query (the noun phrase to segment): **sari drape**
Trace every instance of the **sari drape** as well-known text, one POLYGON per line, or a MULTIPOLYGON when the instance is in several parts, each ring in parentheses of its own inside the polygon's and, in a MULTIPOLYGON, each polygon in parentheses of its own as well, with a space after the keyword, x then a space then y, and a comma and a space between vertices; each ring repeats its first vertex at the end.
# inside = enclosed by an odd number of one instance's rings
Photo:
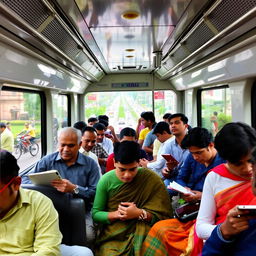
MULTIPOLYGON (((196 220, 190 221, 186 223, 183 223, 176 219, 168 219, 170 220, 160 221, 153 226, 143 244, 142 251, 142 256, 165 256, 169 255, 174 256, 194 256, 201 255, 203 244, 202 240, 198 238, 195 229, 195 224, 196 220)), ((240 177, 232 174, 228 171, 224 164, 222 164, 212 169, 212 170, 223 177, 238 181, 241 181, 241 183, 225 189, 221 191, 214 196, 215 198, 217 212, 216 217, 216 224, 224 222, 227 214, 230 209, 239 204, 256 204, 256 200, 251 189, 251 182, 240 177)))
POLYGON ((96 255, 104 256, 125 255, 132 255, 136 256, 140 255, 141 246, 147 234, 151 227, 156 221, 170 218, 172 212, 170 199, 167 191, 162 181, 158 175, 147 169, 142 169, 135 177, 133 181, 129 183, 124 183, 109 200, 107 206, 107 211, 111 212, 116 210, 121 202, 134 202, 138 208, 142 208, 154 216, 150 224, 144 221, 138 220, 116 221, 110 224, 101 226, 99 235, 96 244, 96 255))

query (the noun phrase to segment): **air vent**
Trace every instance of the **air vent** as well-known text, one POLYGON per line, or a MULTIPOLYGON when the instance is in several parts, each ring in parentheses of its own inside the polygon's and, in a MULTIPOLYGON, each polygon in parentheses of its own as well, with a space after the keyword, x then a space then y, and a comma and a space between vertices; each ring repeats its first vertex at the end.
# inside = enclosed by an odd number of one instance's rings
POLYGON ((47 9, 42 2, 43 1, 37 0, 1 0, 1 2, 7 6, 16 13, 28 23, 33 27, 36 29, 39 28, 42 23, 50 16, 47 9))

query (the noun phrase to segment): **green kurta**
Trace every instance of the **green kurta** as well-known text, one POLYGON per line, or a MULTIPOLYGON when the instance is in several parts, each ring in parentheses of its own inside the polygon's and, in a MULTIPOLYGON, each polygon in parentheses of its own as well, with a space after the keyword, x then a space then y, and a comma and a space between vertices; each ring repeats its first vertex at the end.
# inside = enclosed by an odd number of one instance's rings
POLYGON ((131 183, 124 183, 117 178, 114 170, 103 175, 97 186, 96 194, 93 209, 93 217, 94 221, 101 223, 100 232, 96 244, 96 255, 104 256, 125 255, 140 255, 141 246, 148 232, 153 224, 159 220, 167 219, 171 217, 171 205, 168 193, 160 177, 149 169, 141 168, 131 183), (107 218, 108 212, 116 211, 120 202, 134 202, 138 208, 142 208, 151 213, 153 216, 151 223, 149 223, 139 220, 116 221, 112 223, 109 222, 107 218))

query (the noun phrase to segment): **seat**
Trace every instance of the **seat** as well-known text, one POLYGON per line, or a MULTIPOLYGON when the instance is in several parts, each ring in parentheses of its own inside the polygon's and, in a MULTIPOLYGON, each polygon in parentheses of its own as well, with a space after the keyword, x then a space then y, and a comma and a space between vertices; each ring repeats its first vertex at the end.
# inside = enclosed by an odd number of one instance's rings
POLYGON ((80 198, 74 198, 71 194, 67 193, 63 193, 58 191, 54 188, 47 186, 43 186, 31 184, 21 184, 22 188, 26 189, 30 189, 38 191, 42 193, 51 199, 53 203, 55 208, 58 212, 59 216, 59 224, 60 230, 63 236, 62 243, 68 245, 75 245, 86 246, 86 228, 85 217, 86 213, 84 200, 80 198))

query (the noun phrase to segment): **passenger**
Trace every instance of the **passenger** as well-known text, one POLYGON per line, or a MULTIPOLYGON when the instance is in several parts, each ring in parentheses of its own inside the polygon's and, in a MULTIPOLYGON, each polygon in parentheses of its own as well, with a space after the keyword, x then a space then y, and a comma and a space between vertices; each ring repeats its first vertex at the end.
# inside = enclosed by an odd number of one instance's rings
POLYGON ((165 113, 162 118, 163 118, 163 121, 168 123, 169 125, 169 117, 173 114, 169 113, 165 113))
POLYGON ((7 127, 5 123, 1 122, 0 125, 0 149, 3 149, 8 151, 12 153, 14 149, 14 137, 12 133, 7 127))
MULTIPOLYGON (((86 200, 87 209, 86 222, 86 228, 88 242, 90 243, 94 236, 94 228, 93 226, 90 212, 91 204, 95 194, 96 188, 99 178, 98 166, 94 160, 80 153, 79 149, 81 145, 81 132, 73 127, 66 127, 60 131, 58 140, 59 146, 59 152, 56 152, 43 157, 29 173, 41 172, 49 170, 58 170, 62 178, 61 180, 54 180, 51 185, 61 192, 70 193, 86 200)), ((23 183, 31 183, 28 177, 23 177, 23 183)))
POLYGON ((140 147, 136 142, 130 141, 124 141, 115 145, 115 165, 116 169, 109 172, 102 176, 97 186, 96 194, 93 209, 93 217, 94 221, 102 224, 99 235, 96 241, 96 255, 106 256, 111 255, 140 255, 140 251, 142 243, 152 225, 159 220, 170 217, 171 210, 169 197, 163 183, 158 175, 148 169, 138 168, 138 163, 140 156, 140 147))
POLYGON ((86 156, 90 157, 91 158, 97 163, 100 176, 102 175, 101 173, 101 169, 99 163, 97 155, 95 154, 91 151, 96 144, 96 139, 97 135, 96 130, 92 127, 91 127, 88 126, 83 129, 81 148, 80 146, 79 152, 86 156))
MULTIPOLYGON (((153 151, 152 153, 153 157, 153 161, 156 161, 157 157, 158 151, 161 145, 161 142, 157 139, 155 139, 153 145, 153 151)), ((163 115, 163 121, 168 123, 169 124, 168 118, 172 115, 169 113, 167 113, 163 115)))
POLYGON ((141 115, 141 119, 140 117, 141 123, 145 128, 141 130, 139 134, 138 143, 142 146, 146 137, 147 134, 152 130, 154 125, 155 125, 155 117, 153 112, 152 111, 148 111, 146 112, 142 112, 141 115))
MULTIPOLYGON (((140 133, 145 127, 142 122, 142 121, 141 117, 140 117, 137 122, 136 131, 136 138, 139 138, 139 135, 140 133)), ((141 146, 143 143, 142 141, 141 146)))
POLYGON ((238 122, 236 123, 229 123, 224 126, 215 137, 215 146, 219 154, 222 158, 227 160, 227 163, 214 168, 212 172, 207 175, 204 186, 200 209, 198 215, 196 229, 198 237, 204 239, 208 239, 216 225, 224 222, 228 211, 239 204, 254 204, 256 202, 251 190, 252 166, 250 161, 251 157, 251 152, 256 143, 256 131, 248 125, 243 123, 238 122))
MULTIPOLYGON (((233 256, 239 256, 243 255, 245 256, 254 255, 256 248, 256 221, 255 216, 247 216, 250 215, 248 211, 244 211, 238 210, 237 206, 236 206, 228 211, 226 219, 223 223, 216 226, 207 240, 203 248, 203 256, 220 256, 224 255, 233 256)), ((252 191, 256 197, 256 188, 255 184, 256 180, 256 150, 254 149, 251 160, 253 164, 253 179, 251 184, 252 186, 252 191)), ((256 198, 254 198, 255 202, 256 205, 256 198)))
POLYGON ((16 135, 20 135, 24 136, 24 138, 29 146, 31 143, 35 138, 36 137, 35 128, 31 126, 27 121, 24 125, 26 127, 18 134, 16 135))
POLYGON ((105 137, 112 140, 113 144, 115 142, 119 142, 119 140, 116 134, 113 126, 109 125, 108 117, 105 115, 100 115, 99 118, 99 123, 103 124, 105 127, 105 137), (104 119, 100 119, 103 117, 104 117, 104 119))
POLYGON ((153 129, 155 126, 156 125, 154 113, 150 111, 146 112, 142 115, 142 121, 145 126, 146 127, 150 130, 149 131, 146 135, 142 145, 142 149, 146 151, 149 160, 153 160, 153 145, 155 138, 156 140, 156 136, 157 135, 153 134, 153 129))
POLYGON ((85 122, 83 121, 79 121, 75 123, 74 123, 73 127, 81 131, 82 135, 84 131, 84 130, 87 126, 85 122))
POLYGON ((97 135, 97 144, 100 144, 108 154, 114 153, 113 152, 113 142, 109 139, 105 137, 105 131, 106 127, 101 123, 97 123, 92 126, 96 129, 97 135))
POLYGON ((15 157, 8 152, 1 149, 0 154, 0 208, 0 227, 1 231, 0 242, 0 255, 28 255, 57 256, 78 256, 82 255, 89 256, 93 255, 90 249, 80 246, 73 246, 61 245, 61 253, 59 247, 61 242, 62 236, 59 230, 58 215, 50 199, 36 191, 23 189, 20 187, 21 179, 18 175, 19 168, 15 157))
POLYGON ((170 143, 176 138, 171 134, 169 124, 165 122, 161 122, 157 123, 152 132, 152 134, 155 134, 157 138, 161 143, 161 145, 159 149, 156 161, 149 162, 149 161, 145 159, 141 159, 139 164, 143 167, 151 169, 161 177, 163 177, 162 173, 162 169, 165 167, 166 161, 163 157, 162 155, 164 154, 168 154, 168 151, 170 147, 170 143))
POLYGON ((96 117, 90 117, 87 122, 88 124, 88 126, 92 126, 99 121, 98 120, 96 117))
MULTIPOLYGON (((185 161, 177 178, 176 182, 185 187, 194 193, 194 195, 188 194, 183 194, 182 198, 187 202, 196 202, 201 200, 201 193, 206 175, 211 169, 225 161, 219 156, 214 146, 211 133, 205 128, 192 128, 184 138, 181 144, 182 148, 189 148, 190 153, 185 161)), ((144 255, 194 255, 187 252, 191 252, 190 244, 197 245, 192 243, 198 240, 194 235, 194 228, 195 220, 192 220, 185 223, 180 222, 177 218, 168 220, 161 221, 155 224, 150 231, 143 245, 143 251, 144 255)), ((170 195, 175 195, 178 193, 173 191, 170 195)))
POLYGON ((175 163, 171 161, 166 163, 167 167, 162 170, 163 177, 167 178, 163 181, 165 182, 166 186, 168 186, 170 182, 176 180, 177 177, 179 173, 181 167, 183 163, 187 157, 189 153, 190 152, 186 149, 182 149, 181 147, 181 143, 185 136, 187 132, 188 124, 188 118, 182 113, 178 113, 174 114, 169 117, 170 129, 172 134, 175 135, 175 140, 173 140, 168 149, 167 153, 172 155, 179 163, 178 165, 175 163))
MULTIPOLYGON (((122 129, 119 136, 120 136, 120 142, 125 141, 136 141, 136 134, 135 130, 129 127, 127 127, 122 129)), ((107 172, 111 170, 115 169, 114 162, 114 153, 110 154, 107 160, 106 167, 106 172, 107 172)), ((140 159, 148 157, 147 156, 145 151, 141 149, 140 151, 141 155, 140 154, 140 159)))

